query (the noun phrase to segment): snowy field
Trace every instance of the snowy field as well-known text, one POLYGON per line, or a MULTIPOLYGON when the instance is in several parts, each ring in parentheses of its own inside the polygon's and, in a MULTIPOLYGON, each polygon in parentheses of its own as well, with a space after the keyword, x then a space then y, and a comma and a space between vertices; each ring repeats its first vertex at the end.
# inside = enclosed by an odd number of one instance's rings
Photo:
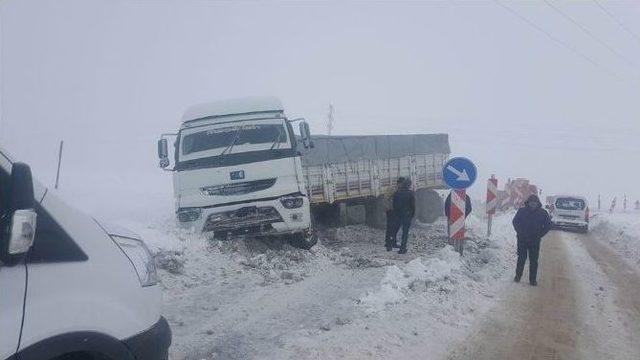
POLYGON ((468 220, 469 238, 462 258, 447 245, 444 219, 431 225, 415 224, 409 242, 409 253, 405 255, 384 251, 383 232, 360 225, 322 231, 319 244, 310 251, 303 251, 278 242, 268 243, 254 240, 216 241, 178 231, 170 215, 145 224, 122 220, 117 222, 141 234, 150 244, 157 257, 164 291, 164 315, 171 324, 174 335, 171 359, 259 359, 406 358, 412 358, 427 351, 434 357, 444 356, 455 339, 463 335, 475 319, 494 303, 501 286, 509 283, 515 259, 515 241, 510 222, 512 213, 495 218, 493 238, 486 239, 486 222, 473 216, 468 220))
POLYGON ((612 248, 633 267, 640 269, 640 211, 631 211, 624 213, 600 213, 592 220, 591 229, 592 235, 598 237, 612 248))

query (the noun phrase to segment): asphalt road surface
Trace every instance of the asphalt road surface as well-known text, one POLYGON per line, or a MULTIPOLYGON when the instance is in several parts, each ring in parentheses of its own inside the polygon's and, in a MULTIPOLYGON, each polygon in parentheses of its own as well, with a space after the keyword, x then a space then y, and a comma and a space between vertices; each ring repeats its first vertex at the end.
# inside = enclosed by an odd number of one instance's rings
POLYGON ((498 303, 483 319, 468 338, 461 340, 452 350, 448 359, 640 359, 640 273, 612 251, 603 239, 599 239, 594 236, 557 231, 553 231, 543 239, 538 278, 539 287, 533 287, 528 284, 527 264, 521 283, 514 283, 506 287, 498 303))

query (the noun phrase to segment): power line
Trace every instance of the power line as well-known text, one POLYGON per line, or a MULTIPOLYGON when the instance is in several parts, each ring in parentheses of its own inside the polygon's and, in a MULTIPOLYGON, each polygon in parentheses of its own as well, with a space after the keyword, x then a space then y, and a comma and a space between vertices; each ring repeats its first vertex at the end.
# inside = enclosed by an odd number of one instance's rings
POLYGON ((615 22, 625 31, 631 36, 640 44, 640 36, 639 36, 629 29, 624 23, 620 21, 609 11, 596 0, 593 0, 594 3, 607 15, 615 22))
POLYGON ((576 55, 582 58, 586 61, 590 63, 594 66, 605 72, 611 76, 619 80, 623 80, 619 76, 600 64, 596 61, 590 57, 581 52, 574 47, 568 43, 552 35, 541 27, 517 12, 510 7, 504 4, 497 0, 492 0, 497 4, 506 10, 519 19, 543 34, 549 39, 565 48, 576 55))
POLYGON ((635 64, 629 60, 616 50, 605 42, 599 38, 583 25, 578 22, 556 6, 548 0, 544 0, 547 6, 548 6, 558 13, 570 22, 577 26, 578 28, 590 37, 601 45, 606 48, 612 53, 630 66, 635 68, 635 64))

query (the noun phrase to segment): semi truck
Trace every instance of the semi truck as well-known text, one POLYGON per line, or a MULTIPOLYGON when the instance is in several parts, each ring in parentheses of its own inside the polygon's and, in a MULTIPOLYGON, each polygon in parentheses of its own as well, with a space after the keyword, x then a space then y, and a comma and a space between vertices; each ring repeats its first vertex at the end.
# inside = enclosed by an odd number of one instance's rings
POLYGON ((364 208, 366 221, 370 226, 383 227, 385 222, 385 195, 393 191, 397 178, 401 176, 411 180, 417 199, 417 218, 425 222, 432 222, 442 214, 442 200, 435 189, 443 188, 442 168, 450 152, 447 134, 363 136, 316 136, 312 139, 308 123, 303 119, 288 119, 278 98, 271 97, 254 97, 213 102, 192 106, 185 111, 178 133, 163 133, 158 141, 158 154, 161 168, 172 172, 177 220, 182 227, 213 234, 214 238, 225 239, 239 235, 283 237, 298 247, 309 249, 318 241, 312 224, 325 219, 343 220, 348 209, 357 206, 364 208), (300 134, 295 134, 293 128, 297 122, 300 134), (169 150, 168 141, 173 138, 173 148, 169 150))

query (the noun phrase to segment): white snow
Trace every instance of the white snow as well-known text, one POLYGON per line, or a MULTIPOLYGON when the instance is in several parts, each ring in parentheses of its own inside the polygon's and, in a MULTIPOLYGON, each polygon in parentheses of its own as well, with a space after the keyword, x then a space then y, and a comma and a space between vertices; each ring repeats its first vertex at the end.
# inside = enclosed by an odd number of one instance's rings
POLYGON ((447 244, 443 219, 431 225, 417 223, 412 229, 407 256, 384 251, 382 231, 359 225, 322 231, 320 243, 309 252, 275 242, 265 243, 253 240, 215 241, 176 230, 171 220, 163 218, 145 225, 125 221, 120 223, 147 238, 158 259, 164 292, 164 314, 172 326, 174 337, 171 359, 259 358, 276 359, 391 357, 408 358, 427 349, 434 355, 444 355, 454 340, 463 335, 480 315, 494 304, 501 285, 509 282, 515 258, 514 235, 510 224, 512 213, 494 218, 494 236, 487 240, 485 220, 473 216, 468 219, 468 239, 463 258, 447 244))
POLYGON ((593 218, 591 226, 592 233, 602 240, 606 240, 609 245, 623 258, 634 267, 640 268, 640 212, 636 211, 631 211, 626 213, 600 213, 593 218))
POLYGON ((396 304, 406 298, 408 292, 417 287, 425 288, 430 285, 443 280, 451 276, 454 271, 460 270, 462 263, 460 256, 452 247, 448 246, 438 251, 435 256, 424 260, 420 258, 416 258, 411 261, 401 268, 396 265, 389 266, 378 290, 369 293, 361 299, 361 303, 371 312, 383 310, 386 305, 396 304))

